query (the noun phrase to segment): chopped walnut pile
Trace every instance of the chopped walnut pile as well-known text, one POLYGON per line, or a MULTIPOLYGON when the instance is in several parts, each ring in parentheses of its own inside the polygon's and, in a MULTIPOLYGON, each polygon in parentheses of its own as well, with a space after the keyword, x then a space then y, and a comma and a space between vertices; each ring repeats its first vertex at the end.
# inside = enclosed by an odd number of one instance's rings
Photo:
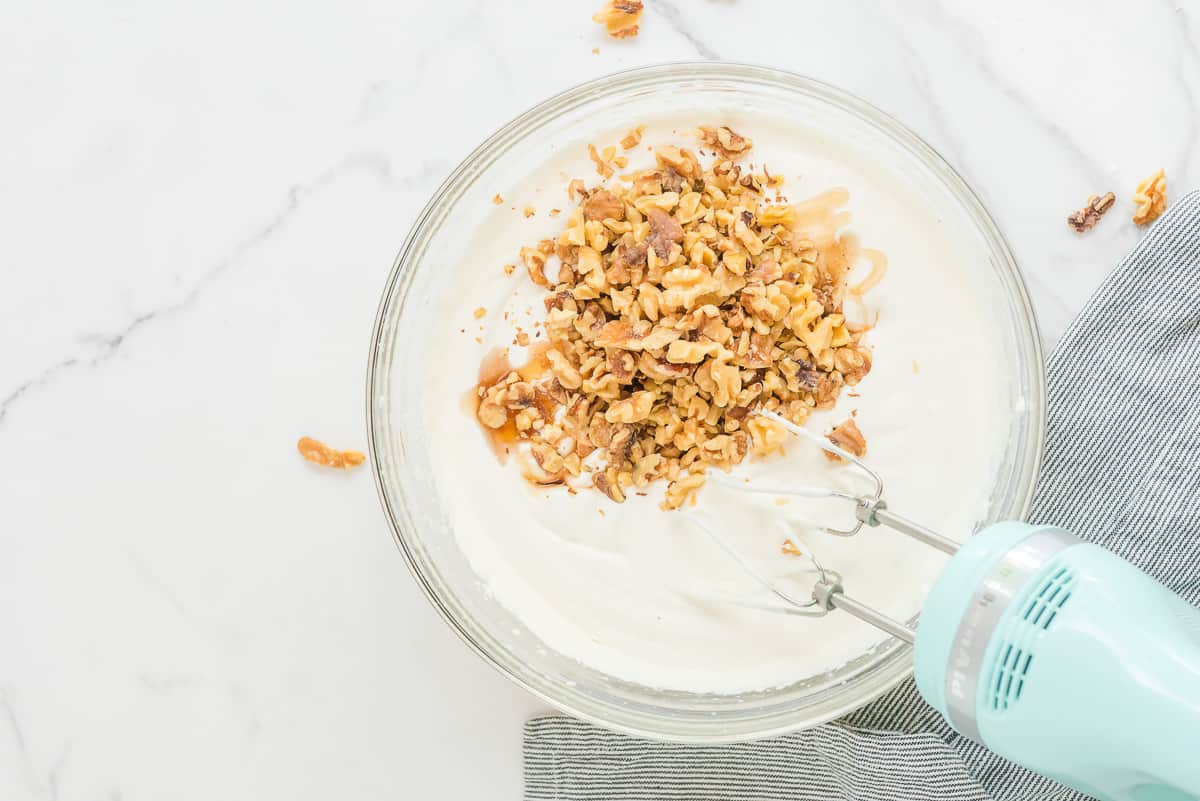
POLYGON ((1082 233, 1088 231, 1096 225, 1100 219, 1115 203, 1115 194, 1108 191, 1105 195, 1099 197, 1094 195, 1090 196, 1086 205, 1082 208, 1068 216, 1067 221, 1069 226, 1077 232, 1082 233))
POLYGON ((642 0, 608 0, 602 9, 593 16, 593 21, 604 25, 607 34, 614 38, 625 38, 636 37, 639 32, 639 24, 644 8, 642 0))
POLYGON ((1132 221, 1139 225, 1147 224, 1154 221, 1164 212, 1167 204, 1166 189, 1166 182, 1164 170, 1160 169, 1154 174, 1137 185, 1133 198, 1136 208, 1132 221))
MULTIPOLYGON (((569 188, 579 204, 564 217, 565 229, 558 237, 520 250, 530 280, 544 289, 546 343, 536 356, 540 367, 508 371, 478 386, 477 418, 486 428, 521 445, 528 480, 540 485, 592 486, 617 503, 657 481, 668 481, 663 508, 677 509, 696 495, 710 466, 728 470, 751 454, 763 456, 782 449, 785 437, 782 427, 752 412, 771 409, 800 425, 813 409, 832 408, 844 386, 857 384, 871 369, 871 353, 861 341, 866 327, 848 324, 842 309, 848 274, 859 252, 854 238, 838 231, 846 217, 835 207, 808 200, 800 220, 796 206, 767 203, 766 188, 780 181, 734 161, 751 149, 751 140, 724 127, 700 129, 701 138, 719 155, 705 167, 690 149, 667 145, 655 149, 656 167, 621 176, 607 185, 586 190, 576 179, 569 188)), ((831 203, 844 203, 845 193, 827 193, 831 203)))
POLYGON ((365 461, 365 456, 362 452, 350 450, 346 451, 339 451, 323 443, 308 437, 301 437, 297 443, 297 449, 305 460, 324 466, 346 469, 360 465, 365 461))

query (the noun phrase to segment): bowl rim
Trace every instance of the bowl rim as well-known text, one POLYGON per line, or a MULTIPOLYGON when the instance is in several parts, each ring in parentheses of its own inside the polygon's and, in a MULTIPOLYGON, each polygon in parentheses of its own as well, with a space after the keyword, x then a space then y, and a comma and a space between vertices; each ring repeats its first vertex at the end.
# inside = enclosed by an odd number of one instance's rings
POLYGON ((1024 279, 1009 243, 971 185, 936 149, 895 117, 844 89, 799 73, 754 63, 713 60, 683 60, 639 66, 610 73, 571 86, 539 102, 499 127, 463 158, 437 188, 412 223, 385 282, 372 330, 366 377, 366 419, 367 447, 376 489, 394 541, 415 581, 440 616, 470 649, 509 680, 552 707, 580 719, 626 734, 671 742, 718 743, 760 739, 812 727, 849 714, 897 687, 912 674, 911 646, 898 646, 901 657, 894 660, 889 674, 862 696, 801 720, 777 722, 750 732, 714 732, 697 725, 686 731, 666 732, 604 717, 554 695, 510 668, 482 645, 443 602, 408 543, 403 524, 391 504, 378 454, 380 437, 377 404, 381 367, 380 362, 389 316, 399 288, 416 268, 410 256, 428 229, 428 223, 456 187, 482 171, 506 151, 505 143, 529 126, 600 90, 611 93, 646 83, 690 77, 749 81, 786 86, 830 102, 880 128, 938 173, 960 201, 1001 260, 1011 299, 1022 312, 1023 344, 1028 350, 1029 406, 1039 412, 1029 418, 1028 451, 1022 473, 1029 476, 1024 493, 1013 501, 1023 519, 1030 511, 1044 454, 1047 415, 1044 353, 1036 314, 1024 279))

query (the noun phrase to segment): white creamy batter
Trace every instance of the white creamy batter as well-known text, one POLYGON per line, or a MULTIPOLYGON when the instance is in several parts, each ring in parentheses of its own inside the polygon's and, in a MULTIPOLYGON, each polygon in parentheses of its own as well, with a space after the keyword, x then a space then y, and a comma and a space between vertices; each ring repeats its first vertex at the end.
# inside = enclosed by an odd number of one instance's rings
MULTIPOLYGON (((842 613, 812 620, 743 606, 771 600, 710 538, 688 522, 688 514, 700 514, 764 572, 807 594, 803 560, 779 553, 788 535, 841 573, 849 593, 902 620, 915 614, 946 557, 887 529, 867 529, 850 541, 816 531, 815 520, 845 526, 853 523, 852 507, 786 503, 708 483, 691 512, 663 512, 657 506, 663 486, 618 506, 597 493, 534 489, 522 479, 515 464, 499 465, 474 419, 447 398, 460 398, 473 387, 480 361, 491 347, 511 345, 515 324, 529 330, 542 313, 542 293, 519 268, 506 276, 501 265, 517 262, 519 247, 558 233, 569 208, 563 175, 598 181, 582 143, 562 143, 543 168, 521 185, 495 188, 505 198, 475 235, 467 259, 457 265, 439 317, 444 323, 427 376, 425 417, 434 444, 434 474, 459 546, 492 595, 551 648, 615 677, 655 687, 698 692, 733 693, 784 685, 842 665, 883 639, 882 633, 842 613), (521 214, 527 203, 538 211, 531 219, 521 214), (554 220, 546 213, 555 206, 564 212, 554 220)), ((863 155, 781 120, 652 119, 629 169, 652 164, 646 145, 697 145, 685 132, 698 124, 728 124, 755 140, 750 160, 786 177, 785 194, 795 202, 837 186, 849 189, 852 229, 866 246, 887 254, 889 274, 867 297, 879 323, 865 340, 873 349, 874 367, 860 385, 844 390, 836 410, 812 415, 808 426, 823 433, 853 412, 868 442, 867 462, 883 476, 890 507, 960 540, 968 535, 985 511, 1010 419, 996 373, 1001 341, 979 290, 966 279, 956 238, 924 203, 863 155)), ((760 481, 858 486, 853 468, 830 465, 815 447, 793 437, 784 456, 743 465, 731 475, 760 481)), ((593 138, 597 144, 615 143, 625 131, 612 129, 593 138)), ((511 347, 511 360, 520 365, 523 349, 511 347)))

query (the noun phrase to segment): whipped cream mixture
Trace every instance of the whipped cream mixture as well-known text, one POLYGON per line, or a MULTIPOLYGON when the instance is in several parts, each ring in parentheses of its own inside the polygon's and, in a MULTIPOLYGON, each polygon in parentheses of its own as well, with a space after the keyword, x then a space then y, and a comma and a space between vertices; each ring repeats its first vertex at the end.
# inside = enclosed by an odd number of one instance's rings
MULTIPOLYGON (((842 613, 814 620, 753 608, 774 601, 688 517, 697 514, 760 569, 805 597, 812 582, 803 559, 779 552, 787 536, 842 574, 849 593, 898 619, 915 615, 946 557, 887 529, 867 529, 851 540, 818 532, 814 523, 853 524, 853 507, 746 493, 711 481, 699 493, 697 505, 676 513, 658 509, 665 481, 619 506, 596 492, 535 488, 523 480, 514 461, 501 465, 470 411, 448 402, 472 391, 481 361, 492 348, 508 346, 514 365, 523 362, 523 349, 512 345, 517 324, 539 341, 532 323, 543 315, 543 291, 528 280, 517 254, 521 246, 558 233, 570 207, 564 178, 582 177, 590 187, 599 181, 582 143, 562 143, 524 184, 494 189, 503 196, 457 266, 437 319, 444 321, 428 371, 425 418, 433 442, 435 478, 459 546, 492 595, 549 647, 620 679, 660 688, 698 692, 733 693, 785 685, 842 665, 884 639, 879 631, 842 613)), ((925 202, 866 155, 785 120, 723 118, 649 120, 641 146, 630 152, 630 169, 653 165, 648 146, 671 144, 697 148, 688 131, 698 124, 727 124, 755 140, 748 161, 787 177, 783 191, 793 203, 840 186, 848 190, 852 229, 865 247, 883 250, 889 261, 888 275, 866 298, 879 323, 864 341, 873 348, 873 368, 859 386, 845 388, 835 410, 813 414, 807 426, 822 434, 852 413, 868 442, 867 462, 883 476, 890 507, 958 539, 965 538, 984 514, 1005 444, 1009 415, 996 372, 1002 340, 983 296, 959 264, 962 246, 925 202)), ((863 487, 854 468, 832 464, 812 445, 794 437, 783 456, 746 462, 730 474, 754 482, 863 487)), ((596 145, 616 143, 624 129, 597 133, 596 145)))

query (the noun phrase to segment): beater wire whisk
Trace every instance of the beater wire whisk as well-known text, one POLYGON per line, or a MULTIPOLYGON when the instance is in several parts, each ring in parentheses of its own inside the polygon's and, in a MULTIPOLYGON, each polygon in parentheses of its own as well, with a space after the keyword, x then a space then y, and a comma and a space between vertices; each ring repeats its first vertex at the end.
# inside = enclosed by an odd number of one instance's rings
MULTIPOLYGON (((952 556, 960 547, 955 541, 889 510, 883 497, 884 487, 882 478, 858 457, 835 444, 771 411, 759 411, 760 415, 782 426, 786 431, 844 459, 869 479, 871 489, 861 494, 827 487, 760 482, 748 483, 715 471, 710 476, 715 482, 740 491, 777 496, 848 501, 854 504, 854 524, 847 528, 820 526, 821 531, 839 537, 853 537, 865 526, 891 528, 952 556)), ((821 617, 836 607, 910 644, 914 642, 915 632, 908 626, 845 594, 840 573, 823 567, 813 554, 805 549, 802 554, 812 566, 804 572, 812 573, 817 579, 809 598, 802 598, 780 587, 777 582, 761 574, 736 546, 706 523, 700 515, 690 514, 689 521, 712 539, 757 583, 786 604, 786 608, 770 608, 810 617, 821 617)))

